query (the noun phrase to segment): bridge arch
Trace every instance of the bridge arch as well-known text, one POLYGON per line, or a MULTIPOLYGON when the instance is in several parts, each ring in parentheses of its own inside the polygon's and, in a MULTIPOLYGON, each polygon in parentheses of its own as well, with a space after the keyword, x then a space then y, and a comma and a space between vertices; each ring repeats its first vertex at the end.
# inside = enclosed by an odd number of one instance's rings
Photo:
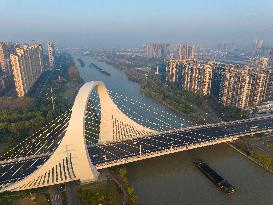
POLYGON ((80 89, 75 99, 72 109, 71 115, 67 129, 61 142, 58 147, 44 164, 31 174, 22 180, 13 184, 11 184, 4 189, 6 191, 16 191, 54 185, 72 181, 79 180, 84 183, 97 180, 99 173, 96 168, 92 163, 89 155, 85 138, 85 114, 88 102, 93 91, 97 89, 101 107, 101 118, 99 140, 100 143, 105 143, 136 137, 155 132, 155 131, 144 127, 133 121, 122 112, 112 100, 103 82, 99 81, 92 81, 84 84, 80 89), (124 126, 127 130, 119 130, 124 126))

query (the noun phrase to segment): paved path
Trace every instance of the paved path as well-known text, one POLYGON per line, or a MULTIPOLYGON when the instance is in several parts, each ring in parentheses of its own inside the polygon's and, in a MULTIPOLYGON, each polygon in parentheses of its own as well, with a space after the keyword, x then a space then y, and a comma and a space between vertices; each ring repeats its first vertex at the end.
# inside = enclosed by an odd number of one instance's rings
POLYGON ((122 192, 123 196, 123 205, 130 205, 130 203, 128 193, 124 184, 121 179, 121 178, 116 175, 112 173, 107 169, 105 169, 104 172, 107 176, 117 184, 119 188, 122 192))
POLYGON ((252 145, 253 146, 269 155, 272 155, 273 157, 273 148, 271 147, 269 147, 267 146, 268 142, 273 141, 273 135, 270 135, 270 136, 255 140, 251 140, 250 142, 252 145))

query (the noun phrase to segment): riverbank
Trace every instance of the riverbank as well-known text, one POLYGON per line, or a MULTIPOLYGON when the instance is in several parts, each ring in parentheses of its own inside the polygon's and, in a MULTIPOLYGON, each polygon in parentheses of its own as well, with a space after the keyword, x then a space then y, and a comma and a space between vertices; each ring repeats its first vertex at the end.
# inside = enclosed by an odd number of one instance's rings
POLYGON ((77 188, 77 195, 79 199, 81 205, 91 205, 106 204, 119 205, 123 204, 123 195, 118 186, 113 180, 102 180, 104 181, 95 182, 87 184, 79 185, 77 188))
POLYGON ((271 138, 271 136, 267 134, 257 134, 255 135, 245 136, 231 143, 229 143, 229 145, 241 154, 242 154, 250 160, 259 166, 263 168, 272 174, 273 174, 273 157, 272 152, 269 152, 270 149, 266 150, 263 149, 263 147, 259 146, 260 144, 266 147, 265 142, 268 137, 271 138), (258 141, 261 143, 256 143, 258 141))
POLYGON ((273 174, 273 168, 266 166, 262 163, 260 162, 256 159, 252 157, 250 156, 252 155, 249 155, 241 150, 231 143, 226 142, 226 144, 232 148, 245 157, 249 160, 256 164, 257 165, 261 167, 270 173, 273 174))
POLYGON ((79 199, 81 205, 92 205, 103 204, 122 205, 120 204, 127 205, 137 205, 137 198, 134 192, 134 189, 129 185, 127 175, 127 170, 123 168, 114 168, 112 169, 106 169, 99 171, 101 172, 98 181, 87 184, 77 185, 77 195, 79 199))
POLYGON ((129 184, 128 177, 128 173, 127 169, 123 167, 124 168, 115 168, 111 169, 111 171, 110 175, 113 179, 119 185, 122 190, 124 194, 124 204, 129 205, 135 205, 138 203, 138 199, 133 187, 129 184))

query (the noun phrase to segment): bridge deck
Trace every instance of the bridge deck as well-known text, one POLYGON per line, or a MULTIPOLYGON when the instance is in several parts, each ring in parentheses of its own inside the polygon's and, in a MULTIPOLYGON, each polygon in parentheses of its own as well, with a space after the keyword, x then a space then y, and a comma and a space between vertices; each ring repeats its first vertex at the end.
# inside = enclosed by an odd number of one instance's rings
MULTIPOLYGON (((123 141, 107 144, 101 144, 90 146, 88 148, 90 157, 93 164, 94 164, 99 168, 106 164, 109 166, 115 166, 117 161, 131 158, 136 156, 155 153, 159 151, 174 149, 178 147, 185 147, 197 144, 216 141, 220 139, 227 138, 238 137, 252 133, 256 133, 270 131, 273 129, 273 116, 270 117, 254 119, 217 124, 200 127, 190 128, 182 130, 178 130, 157 134, 153 136, 148 136, 140 138, 123 141), (251 129, 255 126, 257 126, 256 130, 251 129)), ((50 153, 44 156, 37 156, 35 155, 29 158, 21 158, 8 162, 0 161, 0 188, 5 185, 20 180, 34 172, 40 166, 50 157, 50 153)))
POLYGON ((166 133, 156 134, 158 135, 151 136, 107 144, 96 145, 89 148, 90 157, 93 163, 98 167, 103 164, 112 162, 127 158, 129 158, 140 155, 140 151, 142 155, 149 154, 163 150, 174 149, 178 147, 185 147, 200 143, 216 141, 222 138, 228 138, 230 137, 246 135, 253 132, 262 132, 270 130, 273 128, 273 118, 266 118, 264 119, 257 119, 248 121, 236 122, 217 124, 206 127, 202 127, 191 129, 179 130, 166 133), (257 126, 257 130, 252 130, 251 127, 255 127, 253 126, 257 126))

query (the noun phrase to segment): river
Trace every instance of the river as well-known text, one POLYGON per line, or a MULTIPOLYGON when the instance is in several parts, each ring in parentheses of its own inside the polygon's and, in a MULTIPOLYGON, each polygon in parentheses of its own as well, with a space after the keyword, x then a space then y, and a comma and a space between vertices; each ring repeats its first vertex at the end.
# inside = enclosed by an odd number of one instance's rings
MULTIPOLYGON (((273 176, 244 157, 225 144, 221 144, 213 146, 202 148, 170 155, 128 164, 125 166, 128 170, 128 176, 130 184, 134 187, 139 200, 139 205, 174 205, 178 204, 189 205, 203 204, 216 205, 223 205, 227 204, 238 205, 273 205, 273 176), (232 184, 236 187, 236 191, 234 195, 227 195, 221 191, 210 181, 193 165, 192 160, 196 158, 203 158, 213 168, 232 184)), ((78 56, 73 54, 76 63, 80 71, 81 76, 85 81, 98 80, 104 81, 108 88, 115 92, 119 92, 144 103, 149 106, 167 113, 173 113, 169 116, 175 127, 180 127, 181 123, 187 125, 186 120, 180 121, 180 117, 167 108, 163 106, 141 92, 137 83, 129 81, 125 75, 120 71, 102 62, 98 62, 90 57, 81 57, 86 65, 82 68, 77 60, 78 56), (112 74, 110 76, 104 75, 97 70, 88 66, 92 62, 112 74)), ((150 118, 150 115, 144 113, 145 117, 150 118)))

